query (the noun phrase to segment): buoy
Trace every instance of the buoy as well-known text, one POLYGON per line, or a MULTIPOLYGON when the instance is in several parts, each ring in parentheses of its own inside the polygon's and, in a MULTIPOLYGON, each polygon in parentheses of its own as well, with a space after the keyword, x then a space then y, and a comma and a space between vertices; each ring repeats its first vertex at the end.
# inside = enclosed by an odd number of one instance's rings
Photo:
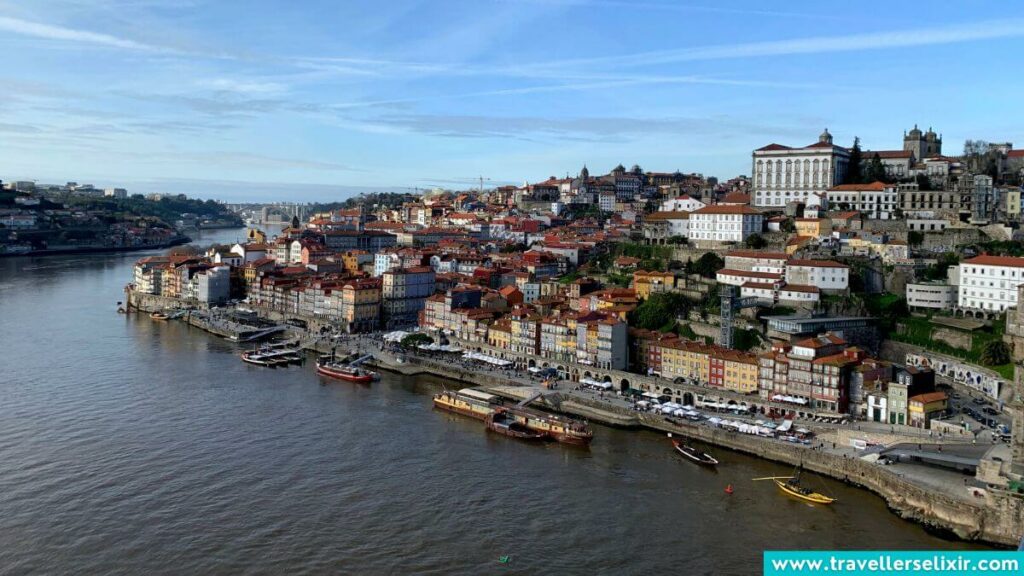
POLYGON ((725 489, 725 493, 730 494, 732 494, 734 490, 731 484, 728 484, 725 489))

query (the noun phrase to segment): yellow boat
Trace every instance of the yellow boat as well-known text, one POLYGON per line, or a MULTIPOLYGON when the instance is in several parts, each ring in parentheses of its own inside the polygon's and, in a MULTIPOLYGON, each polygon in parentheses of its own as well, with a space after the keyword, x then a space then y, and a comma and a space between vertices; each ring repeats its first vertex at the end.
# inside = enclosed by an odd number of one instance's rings
POLYGON ((433 401, 434 406, 440 409, 482 420, 494 412, 497 407, 501 405, 501 399, 495 395, 471 388, 465 388, 457 392, 445 391, 434 396, 433 401))
POLYGON ((800 486, 797 480, 793 479, 785 481, 778 479, 773 479, 774 483, 786 494, 811 502, 821 504, 831 504, 836 500, 834 499, 800 486))

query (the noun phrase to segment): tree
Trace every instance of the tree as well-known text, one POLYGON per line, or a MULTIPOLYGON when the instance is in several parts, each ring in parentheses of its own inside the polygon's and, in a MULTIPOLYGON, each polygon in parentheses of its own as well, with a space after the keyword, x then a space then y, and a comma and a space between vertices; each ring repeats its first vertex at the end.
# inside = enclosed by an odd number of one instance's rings
POLYGON ((848 183, 862 183, 862 178, 861 164, 862 162, 862 153, 859 142, 859 137, 855 137, 854 143, 850 153, 848 168, 846 179, 848 183))
POLYGON ((713 278, 718 271, 724 267, 724 260, 713 252, 707 252, 700 257, 693 265, 693 272, 698 274, 707 278, 713 278))
POLYGON ((1006 364, 1011 361, 1011 353, 1008 345, 1001 340, 993 340, 986 343, 982 350, 980 360, 983 365, 990 366, 996 366, 1006 364))
POLYGON ((889 177, 884 165, 879 155, 875 153, 869 162, 864 174, 864 180, 866 183, 870 183, 878 181, 883 182, 887 182, 889 177))
POLYGON ((922 244, 924 240, 924 234, 919 231, 909 231, 908 234, 908 244, 912 246, 918 246, 922 244))
POLYGON ((418 333, 413 333, 402 338, 400 344, 403 349, 407 349, 414 348, 422 344, 430 344, 434 342, 433 338, 426 334, 418 333))
POLYGON ((782 232, 791 233, 795 231, 795 224, 792 219, 787 219, 782 222, 780 226, 780 229, 782 232))
POLYGON ((763 248, 767 245, 767 241, 760 234, 754 233, 747 237, 744 242, 747 247, 753 249, 759 249, 763 248))
POLYGON ((923 173, 918 173, 915 178, 917 184, 920 191, 930 191, 932 188, 930 179, 927 175, 923 173))
POLYGON ((686 313, 690 307, 683 294, 672 292, 650 294, 649 298, 643 301, 636 309, 629 313, 629 325, 648 330, 656 330, 674 322, 677 317, 686 313))
POLYGON ((294 228, 299 228, 300 226, 300 221, 297 215, 294 215, 291 221, 291 227, 294 228))

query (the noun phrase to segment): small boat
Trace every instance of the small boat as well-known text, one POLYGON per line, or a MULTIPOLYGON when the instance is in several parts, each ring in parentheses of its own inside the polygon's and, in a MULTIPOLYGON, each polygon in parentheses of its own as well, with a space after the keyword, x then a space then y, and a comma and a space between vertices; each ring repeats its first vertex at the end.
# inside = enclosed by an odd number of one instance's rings
POLYGON ((715 466, 720 462, 706 453, 700 451, 693 447, 684 444, 678 440, 673 440, 672 442, 676 451, 693 461, 699 464, 707 466, 715 466))
POLYGON ((157 311, 150 314, 150 318, 154 320, 161 321, 166 321, 169 317, 168 315, 162 312, 157 311))
POLYGON ((372 383, 377 377, 375 373, 343 363, 321 358, 323 359, 318 359, 316 367, 317 373, 332 378, 358 383, 372 383))
POLYGON ((530 428, 509 415, 506 409, 499 408, 493 413, 486 416, 484 420, 487 429, 503 435, 519 439, 533 441, 546 439, 548 435, 546 433, 537 431, 530 428))
POLYGON ((771 480, 777 485, 780 490, 786 494, 809 502, 826 505, 835 502, 836 499, 816 492, 801 485, 800 478, 800 471, 798 470, 795 476, 780 476, 759 478, 755 478, 754 481, 765 480, 771 480))
POLYGON ((492 413, 502 402, 501 397, 473 388, 465 388, 456 392, 446 390, 433 397, 433 405, 439 409, 482 420, 492 413))
POLYGON ((246 352, 241 355, 242 360, 247 363, 267 367, 273 367, 279 365, 280 361, 278 358, 257 352, 253 351, 254 352, 246 352))

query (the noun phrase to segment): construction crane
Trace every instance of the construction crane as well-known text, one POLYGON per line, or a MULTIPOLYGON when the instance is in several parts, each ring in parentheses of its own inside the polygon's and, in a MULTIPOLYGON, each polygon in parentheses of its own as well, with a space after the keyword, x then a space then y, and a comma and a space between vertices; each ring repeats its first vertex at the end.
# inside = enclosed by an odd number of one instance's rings
POLYGON ((479 192, 482 193, 483 191, 483 184, 485 180, 489 182, 491 181, 491 178, 486 178, 482 176, 479 176, 479 192))
POLYGON ((734 312, 737 310, 771 304, 759 298, 751 296, 738 298, 735 297, 735 286, 720 283, 720 326, 719 345, 728 348, 732 348, 734 343, 733 336, 734 312))

